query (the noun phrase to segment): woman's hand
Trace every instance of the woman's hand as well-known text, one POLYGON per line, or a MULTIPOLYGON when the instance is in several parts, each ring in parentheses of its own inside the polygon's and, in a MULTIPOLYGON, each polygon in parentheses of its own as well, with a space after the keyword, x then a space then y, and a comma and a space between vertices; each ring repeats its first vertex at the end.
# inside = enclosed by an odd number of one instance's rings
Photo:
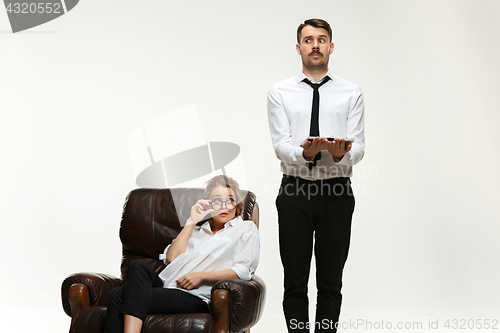
POLYGON ((210 201, 201 199, 194 204, 191 209, 190 216, 179 234, 172 243, 168 249, 166 255, 166 261, 170 263, 177 258, 180 254, 185 253, 187 246, 188 241, 195 226, 199 222, 207 215, 216 211, 210 207, 210 201))
POLYGON ((176 281, 178 287, 183 289, 190 290, 195 288, 199 286, 204 279, 204 272, 192 272, 187 274, 186 274, 178 279, 176 281))
POLYGON ((210 203, 210 201, 202 199, 201 199, 197 201, 195 205, 193 205, 191 209, 190 216, 186 222, 186 226, 196 224, 202 220, 205 216, 211 213, 215 212, 215 210, 211 208, 210 203))
POLYGON ((227 270, 214 271, 192 272, 185 275, 176 280, 177 286, 184 289, 189 290, 196 288, 203 282, 210 283, 214 283, 220 280, 227 279, 239 279, 238 275, 231 269, 225 269, 227 270))

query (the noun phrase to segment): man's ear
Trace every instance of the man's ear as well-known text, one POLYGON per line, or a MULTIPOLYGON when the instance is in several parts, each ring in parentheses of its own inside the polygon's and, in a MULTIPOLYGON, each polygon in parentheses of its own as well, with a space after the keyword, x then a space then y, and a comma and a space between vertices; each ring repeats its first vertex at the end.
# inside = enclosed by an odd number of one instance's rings
POLYGON ((330 47, 329 54, 333 54, 332 53, 334 49, 334 44, 335 43, 331 42, 330 47))
POLYGON ((296 44, 296 49, 298 54, 301 55, 301 52, 299 44, 296 44))

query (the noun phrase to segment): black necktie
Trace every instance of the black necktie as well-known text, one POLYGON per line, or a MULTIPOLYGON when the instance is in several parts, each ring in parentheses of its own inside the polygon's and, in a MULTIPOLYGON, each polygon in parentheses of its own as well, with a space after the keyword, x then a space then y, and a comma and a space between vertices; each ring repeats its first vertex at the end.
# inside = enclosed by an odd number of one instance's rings
MULTIPOLYGON (((313 98, 311 115, 310 130, 310 136, 315 136, 313 137, 319 136, 319 88, 324 84, 330 80, 330 76, 326 76, 321 83, 312 83, 309 79, 305 78, 302 82, 305 82, 313 88, 313 98)), ((317 163, 317 161, 321 159, 321 152, 317 153, 312 162, 307 162, 307 165, 310 171, 317 163)))

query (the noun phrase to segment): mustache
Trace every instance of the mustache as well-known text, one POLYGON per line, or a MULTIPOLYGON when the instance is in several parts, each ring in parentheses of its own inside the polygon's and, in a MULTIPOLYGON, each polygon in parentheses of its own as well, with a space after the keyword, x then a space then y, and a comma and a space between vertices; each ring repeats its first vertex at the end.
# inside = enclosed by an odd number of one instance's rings
POLYGON ((321 52, 314 50, 308 55, 312 55, 317 54, 323 56, 323 54, 321 52))

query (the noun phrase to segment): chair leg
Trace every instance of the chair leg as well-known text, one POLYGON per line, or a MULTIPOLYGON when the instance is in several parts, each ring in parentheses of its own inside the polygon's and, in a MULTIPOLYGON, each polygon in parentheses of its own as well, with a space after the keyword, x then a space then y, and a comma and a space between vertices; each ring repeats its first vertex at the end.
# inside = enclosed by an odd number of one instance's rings
POLYGON ((212 308, 214 319, 214 328, 213 333, 230 333, 231 311, 231 296, 229 291, 223 289, 219 289, 213 292, 212 299, 212 308))
POLYGON ((71 324, 70 328, 69 333, 73 333, 73 325, 77 315, 83 308, 88 307, 90 302, 89 297, 89 292, 88 288, 85 284, 77 283, 71 286, 69 292, 69 300, 71 308, 71 324))

